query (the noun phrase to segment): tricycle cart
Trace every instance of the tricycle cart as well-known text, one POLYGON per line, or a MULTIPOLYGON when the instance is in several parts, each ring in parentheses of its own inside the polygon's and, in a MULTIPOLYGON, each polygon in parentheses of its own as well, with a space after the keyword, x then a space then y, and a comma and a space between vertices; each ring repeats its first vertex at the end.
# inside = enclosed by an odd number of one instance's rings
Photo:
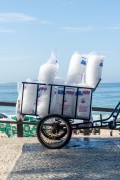
POLYGON ((46 147, 50 149, 56 149, 64 147, 70 140, 72 134, 72 130, 92 128, 102 128, 109 127, 110 129, 114 129, 118 126, 120 126, 120 123, 116 121, 120 111, 120 101, 117 105, 111 114, 108 118, 103 119, 101 113, 99 120, 91 120, 92 114, 91 116, 92 102, 92 95, 98 85, 100 80, 95 88, 63 85, 49 84, 34 83, 26 82, 22 82, 23 85, 20 112, 23 115, 33 115, 38 116, 39 122, 37 126, 37 137, 41 144, 46 147), (29 101, 27 105, 26 104, 26 98, 29 93, 29 101), (30 99, 30 91, 32 89, 32 96, 30 99), (45 102, 45 106, 41 106, 44 104, 45 102), (26 107, 29 107, 26 111, 26 107), (28 88, 28 91, 25 90, 28 88), (42 115, 42 111, 44 111, 42 115))

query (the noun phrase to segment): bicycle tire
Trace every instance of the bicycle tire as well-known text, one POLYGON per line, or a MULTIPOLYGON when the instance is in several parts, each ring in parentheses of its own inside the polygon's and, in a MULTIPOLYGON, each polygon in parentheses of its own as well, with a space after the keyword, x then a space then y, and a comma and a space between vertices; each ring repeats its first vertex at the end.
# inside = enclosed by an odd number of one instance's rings
POLYGON ((46 116, 42 118, 40 122, 38 123, 37 130, 37 137, 40 143, 44 146, 50 149, 59 149, 63 147, 70 141, 72 133, 72 129, 70 125, 69 120, 64 117, 61 115, 52 114, 47 116, 46 116), (50 134, 51 132, 51 130, 53 134, 54 132, 54 136, 50 134))

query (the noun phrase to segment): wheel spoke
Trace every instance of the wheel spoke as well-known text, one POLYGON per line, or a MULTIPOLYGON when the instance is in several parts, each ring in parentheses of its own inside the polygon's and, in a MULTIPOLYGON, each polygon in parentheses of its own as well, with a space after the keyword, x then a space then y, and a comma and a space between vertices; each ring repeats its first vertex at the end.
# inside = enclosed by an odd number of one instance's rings
POLYGON ((37 136, 40 142, 45 146, 52 149, 60 148, 67 144, 71 137, 71 128, 69 122, 61 116, 60 115, 56 115, 52 116, 53 115, 48 115, 48 116, 42 119, 38 126, 37 131, 37 136))

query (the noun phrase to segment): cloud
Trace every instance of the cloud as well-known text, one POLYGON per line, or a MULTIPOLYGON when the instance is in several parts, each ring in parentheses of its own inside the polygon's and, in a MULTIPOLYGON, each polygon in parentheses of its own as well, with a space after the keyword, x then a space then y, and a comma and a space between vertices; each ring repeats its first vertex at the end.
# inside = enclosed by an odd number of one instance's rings
POLYGON ((22 61, 26 60, 30 60, 39 59, 38 57, 32 56, 0 56, 0 61, 21 61, 22 59, 22 61))
POLYGON ((75 3, 71 0, 69 1, 70 5, 73 5, 75 3))
POLYGON ((116 25, 115 25, 107 29, 114 30, 120 30, 120 24, 116 25))
POLYGON ((15 31, 16 30, 8 29, 0 29, 0 33, 14 33, 15 31))
POLYGON ((37 20, 37 22, 41 23, 39 24, 48 25, 53 25, 53 22, 52 22, 45 20, 37 20))
POLYGON ((52 25, 53 23, 49 21, 40 19, 36 17, 21 13, 8 12, 6 13, 0 13, 0 23, 5 23, 3 24, 7 23, 11 23, 15 22, 13 23, 18 22, 35 22, 39 23, 43 25, 52 25))
POLYGON ((96 27, 97 30, 120 30, 120 24, 116 24, 118 25, 108 26, 100 27, 96 27))
POLYGON ((6 13, 0 13, 0 21, 1 23, 16 22, 24 22, 35 21, 36 19, 37 18, 21 13, 14 13, 8 12, 6 13))
POLYGON ((84 27, 72 27, 68 26, 64 26, 60 28, 63 29, 67 31, 74 32, 78 32, 91 31, 93 30, 93 27, 92 26, 84 27))
POLYGON ((117 25, 105 27, 100 26, 102 27, 93 26, 81 27, 64 26, 60 27, 61 29, 71 32, 89 32, 95 30, 93 31, 107 30, 120 30, 120 24, 117 25))

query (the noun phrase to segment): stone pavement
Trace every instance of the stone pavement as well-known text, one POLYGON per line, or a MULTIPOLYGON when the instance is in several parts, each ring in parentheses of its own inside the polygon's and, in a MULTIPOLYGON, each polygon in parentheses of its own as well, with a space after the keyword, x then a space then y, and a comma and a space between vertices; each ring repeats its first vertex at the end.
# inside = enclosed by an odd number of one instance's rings
POLYGON ((5 180, 7 176, 12 169, 17 159, 18 159, 22 152, 22 148, 25 142, 26 143, 38 143, 37 139, 35 138, 0 138, 0 180, 5 180))
MULTIPOLYGON (((61 149, 57 150, 53 150, 47 149, 38 143, 37 138, 28 138, 25 142, 20 141, 21 150, 21 154, 17 160, 13 167, 7 176, 6 180, 23 180, 21 179, 30 180, 58 180, 88 180, 120 180, 120 138, 72 138, 69 144, 65 147, 61 149)), ((17 150, 17 146, 16 147, 17 150)), ((20 146, 19 149, 20 150, 20 146)))

